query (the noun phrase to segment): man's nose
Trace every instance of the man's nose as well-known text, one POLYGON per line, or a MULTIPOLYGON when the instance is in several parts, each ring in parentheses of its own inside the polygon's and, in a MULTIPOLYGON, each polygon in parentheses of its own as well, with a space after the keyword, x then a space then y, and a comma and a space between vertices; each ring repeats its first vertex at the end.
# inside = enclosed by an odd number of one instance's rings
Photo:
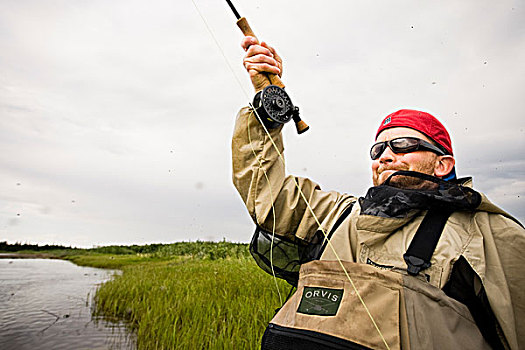
POLYGON ((396 154, 387 146, 383 152, 380 156, 379 161, 381 164, 394 162, 396 154))

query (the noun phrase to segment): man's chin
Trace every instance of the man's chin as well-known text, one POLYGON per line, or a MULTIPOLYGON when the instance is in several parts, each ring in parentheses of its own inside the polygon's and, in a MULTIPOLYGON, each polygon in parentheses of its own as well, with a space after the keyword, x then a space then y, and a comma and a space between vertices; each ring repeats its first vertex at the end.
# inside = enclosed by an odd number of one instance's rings
MULTIPOLYGON (((400 176, 395 176, 390 180, 389 185, 390 186, 407 189, 430 190, 436 190, 436 182, 426 180, 418 176, 404 175, 398 175, 400 176)), ((383 185, 388 178, 399 170, 385 170, 379 174, 378 178, 374 179, 374 186, 383 185)))
POLYGON ((397 171, 398 170, 386 170, 382 172, 381 172, 378 177, 377 181, 377 185, 383 184, 391 175, 397 171))
MULTIPOLYGON (((374 185, 376 186, 384 184, 385 181, 393 174, 401 170, 399 169, 389 169, 381 172, 378 176, 374 185)), ((397 181, 396 177, 392 179, 397 181)))

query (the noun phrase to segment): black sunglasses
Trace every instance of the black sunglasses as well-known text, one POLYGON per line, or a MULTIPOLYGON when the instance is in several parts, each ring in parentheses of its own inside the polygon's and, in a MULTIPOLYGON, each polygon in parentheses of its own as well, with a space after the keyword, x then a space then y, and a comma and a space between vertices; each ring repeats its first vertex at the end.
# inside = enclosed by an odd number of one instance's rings
POLYGON ((378 159, 382 153, 383 153, 387 146, 396 154, 401 153, 407 153, 414 152, 420 150, 426 150, 431 151, 439 155, 445 155, 446 153, 441 149, 425 141, 415 137, 400 137, 388 141, 378 142, 371 147, 370 154, 371 159, 374 160, 378 159))

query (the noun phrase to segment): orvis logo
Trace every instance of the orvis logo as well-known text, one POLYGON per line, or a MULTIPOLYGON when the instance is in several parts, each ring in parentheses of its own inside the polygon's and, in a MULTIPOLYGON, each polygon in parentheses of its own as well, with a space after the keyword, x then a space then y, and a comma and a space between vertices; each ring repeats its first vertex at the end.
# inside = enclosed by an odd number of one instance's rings
POLYGON ((391 121, 391 117, 389 117, 385 119, 383 123, 383 125, 386 125, 390 123, 391 121))
POLYGON ((304 314, 326 316, 334 316, 337 312, 343 296, 343 289, 334 289, 318 287, 304 287, 303 293, 300 304, 297 311, 304 314))

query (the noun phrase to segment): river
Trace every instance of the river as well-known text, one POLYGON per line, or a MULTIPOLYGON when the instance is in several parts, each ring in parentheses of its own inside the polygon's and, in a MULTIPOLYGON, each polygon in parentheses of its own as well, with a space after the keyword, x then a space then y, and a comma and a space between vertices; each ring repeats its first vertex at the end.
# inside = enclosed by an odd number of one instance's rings
POLYGON ((128 333, 124 325, 111 323, 92 317, 93 299, 97 285, 111 278, 115 271, 79 266, 67 261, 47 259, 0 259, 0 349, 6 350, 43 349, 135 349, 133 337, 128 333))

